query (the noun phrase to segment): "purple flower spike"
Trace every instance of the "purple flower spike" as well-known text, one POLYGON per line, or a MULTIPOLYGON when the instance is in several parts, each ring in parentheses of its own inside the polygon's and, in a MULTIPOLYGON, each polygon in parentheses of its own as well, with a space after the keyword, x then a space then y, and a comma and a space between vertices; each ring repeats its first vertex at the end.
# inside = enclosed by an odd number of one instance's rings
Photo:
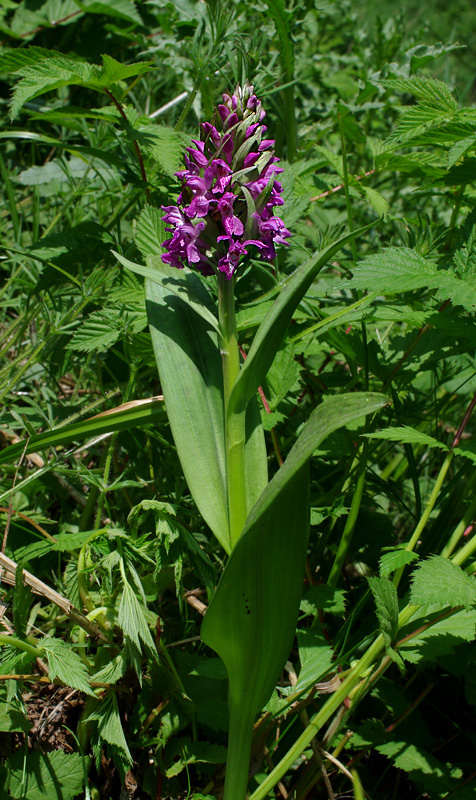
POLYGON ((205 275, 222 273, 230 280, 244 265, 249 246, 253 247, 257 258, 272 262, 276 255, 275 245, 288 245, 287 239, 292 235, 280 218, 274 216, 274 208, 283 204, 281 183, 273 178, 283 171, 273 150, 274 140, 263 138, 267 128, 262 123, 265 113, 251 85, 237 86, 232 96, 225 94, 217 110, 218 128, 208 122, 201 123, 201 140, 192 140, 193 147, 186 148, 185 168, 176 174, 182 182, 182 190, 175 206, 163 207, 166 230, 172 234, 162 245, 168 251, 161 256, 164 262, 178 268, 186 266, 196 269, 205 275))

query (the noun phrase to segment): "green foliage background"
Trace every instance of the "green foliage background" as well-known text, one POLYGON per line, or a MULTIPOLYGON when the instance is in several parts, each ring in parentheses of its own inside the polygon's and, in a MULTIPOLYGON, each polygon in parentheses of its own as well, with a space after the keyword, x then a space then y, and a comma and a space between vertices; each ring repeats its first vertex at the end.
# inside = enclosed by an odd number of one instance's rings
POLYGON ((294 232, 291 247, 280 252, 275 270, 254 262, 237 285, 240 342, 246 352, 266 312, 294 270, 344 232, 375 223, 320 272, 299 307, 259 394, 271 475, 277 472, 312 410, 328 398, 359 390, 389 393, 393 403, 368 421, 351 424, 322 441, 312 460, 310 539, 298 630, 286 669, 256 728, 249 791, 258 800, 268 791, 298 799, 358 794, 347 773, 355 769, 367 796, 468 800, 474 796, 475 612, 473 523, 476 449, 471 414, 475 391, 476 215, 475 10, 472 3, 359 3, 323 0, 232 2, 97 0, 4 0, 0 4, 0 171, 0 399, 0 506, 4 551, 0 637, 0 783, 11 798, 111 798, 219 798, 226 756, 227 688, 225 665, 200 640, 201 613, 209 602, 227 557, 196 510, 183 477, 162 401, 144 303, 143 283, 164 238, 160 206, 175 203, 184 149, 224 93, 248 77, 267 110, 268 130, 285 165, 283 222, 294 232), (382 648, 347 697, 334 693, 381 635, 382 648), (321 714, 331 687, 337 700, 333 714, 300 751, 298 743, 309 731, 309 718, 321 714), (12 560, 61 597, 34 593, 11 570, 12 560), (282 763, 281 789, 270 789, 274 765, 282 763), (142 273, 123 268, 124 261, 145 264, 142 273))

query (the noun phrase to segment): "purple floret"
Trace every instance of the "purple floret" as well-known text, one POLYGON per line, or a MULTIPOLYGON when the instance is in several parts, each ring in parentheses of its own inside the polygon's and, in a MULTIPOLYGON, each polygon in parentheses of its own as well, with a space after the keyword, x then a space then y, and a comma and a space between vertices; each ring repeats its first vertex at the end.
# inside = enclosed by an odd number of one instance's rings
POLYGON ((221 125, 221 131, 213 124, 206 122, 201 124, 201 140, 192 140, 193 147, 186 148, 185 169, 175 174, 182 180, 182 190, 175 206, 163 207, 167 231, 172 234, 163 244, 167 252, 162 255, 162 261, 179 269, 185 266, 199 270, 204 275, 223 273, 230 280, 242 265, 252 245, 258 258, 271 261, 276 257, 275 245, 288 245, 287 239, 292 235, 280 218, 274 216, 274 207, 283 205, 282 186, 274 177, 283 171, 273 150, 274 140, 263 139, 267 127, 262 124, 265 113, 251 86, 237 87, 233 96, 224 94, 216 117, 221 125))

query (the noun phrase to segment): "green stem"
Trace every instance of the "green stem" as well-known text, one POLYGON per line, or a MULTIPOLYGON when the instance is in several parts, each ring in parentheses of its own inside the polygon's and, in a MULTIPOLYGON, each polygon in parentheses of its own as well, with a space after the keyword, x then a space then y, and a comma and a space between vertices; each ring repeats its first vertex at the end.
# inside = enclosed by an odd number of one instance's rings
POLYGON ((234 703, 230 698, 229 703, 230 711, 229 734, 227 754, 225 783, 223 800, 244 800, 246 796, 249 772, 254 715, 250 716, 243 711, 242 703, 234 703))
POLYGON ((291 164, 297 159, 297 137, 295 112, 294 89, 294 85, 291 85, 283 89, 283 96, 286 119, 286 134, 287 154, 288 160, 291 164))
POLYGON ((231 550, 235 545, 242 532, 246 519, 245 452, 245 413, 228 415, 229 398, 240 369, 240 360, 235 316, 234 279, 228 280, 221 272, 218 278, 218 299, 224 391, 226 462, 230 540, 231 550))
POLYGON ((34 646, 15 637, 10 635, 0 634, 0 644, 9 645, 16 647, 18 649, 22 650, 32 656, 36 659, 44 655, 44 651, 41 649, 34 646))
POLYGON ((191 108, 200 87, 203 77, 203 68, 197 74, 195 82, 191 91, 190 92, 185 105, 179 118, 174 128, 177 133, 181 128, 191 108))
POLYGON ((472 522, 476 511, 476 495, 467 509, 462 519, 454 531, 448 542, 442 551, 441 556, 448 558, 450 557, 465 531, 472 522))
POLYGON ((476 550, 476 534, 456 553, 452 560, 456 565, 461 566, 467 558, 469 558, 476 550))
MULTIPOLYGON (((338 114, 338 119, 342 151, 343 173, 346 207, 349 231, 353 232, 353 218, 352 207, 350 198, 349 181, 346 146, 341 116, 342 115, 338 114)), ((354 265, 357 260, 357 253, 355 241, 353 238, 351 243, 354 265)))
POLYGON ((106 445, 106 455, 103 473, 103 484, 99 495, 94 526, 97 530, 101 525, 101 519, 104 505, 106 498, 111 467, 115 444, 118 436, 117 430, 106 445))
POLYGON ((463 184, 457 191, 456 194, 455 205, 454 205, 450 221, 448 228, 448 236, 445 248, 447 250, 451 247, 454 236, 456 229, 456 222, 460 209, 463 198, 466 188, 467 184, 463 184))
POLYGON ((350 509, 331 571, 328 581, 331 586, 336 586, 346 557, 350 546, 356 523, 360 509, 365 481, 365 475, 367 463, 369 440, 365 439, 362 447, 362 451, 359 460, 357 482, 350 509))
POLYGON ((90 597, 88 589, 88 583, 86 569, 86 563, 90 539, 88 539, 81 548, 78 558, 77 568, 78 584, 78 591, 83 605, 87 610, 89 612, 93 611, 95 607, 90 597))
MULTIPOLYGON (((405 549, 407 551, 413 551, 424 529, 436 503, 448 470, 451 464, 454 455, 454 451, 450 450, 447 455, 439 473, 431 494, 427 502, 425 509, 415 530, 410 540, 405 549)), ((401 567, 395 574, 393 581, 394 585, 398 587, 405 567, 401 567)))

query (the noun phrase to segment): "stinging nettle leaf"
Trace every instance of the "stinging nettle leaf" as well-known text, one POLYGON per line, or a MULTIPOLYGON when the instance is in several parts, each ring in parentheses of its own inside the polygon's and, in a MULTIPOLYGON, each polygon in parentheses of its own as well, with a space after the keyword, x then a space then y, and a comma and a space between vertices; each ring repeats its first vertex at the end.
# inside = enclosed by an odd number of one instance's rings
POLYGON ((379 561, 380 573, 381 576, 387 578, 395 571, 419 559, 416 553, 406 550, 403 546, 398 548, 391 548, 381 556, 379 561))
POLYGON ((10 49, 0 55, 0 72, 7 74, 13 73, 25 67, 34 65, 42 61, 47 58, 56 58, 59 54, 55 51, 51 51, 44 48, 32 46, 25 48, 10 49))
POLYGON ((53 638, 45 638, 41 643, 41 647, 45 650, 48 662, 49 670, 49 674, 52 681, 56 676, 64 683, 85 693, 95 697, 94 693, 89 684, 88 678, 89 678, 85 665, 78 654, 72 650, 72 647, 62 640, 53 638))
POLYGON ((149 126, 139 128, 146 135, 145 146, 148 153, 166 175, 173 177, 183 165, 183 156, 186 144, 189 144, 189 139, 172 128, 162 125, 149 126))
POLYGON ((369 577, 368 582, 375 601, 380 628, 381 633, 384 639, 387 654, 395 661, 400 669, 404 670, 403 660, 392 645, 395 640, 398 630, 399 608, 397 591, 395 585, 385 577, 369 577))
POLYGON ((463 642, 474 642, 476 627, 476 611, 462 609, 441 620, 440 609, 432 615, 427 614, 426 607, 422 607, 419 613, 412 618, 411 624, 401 629, 399 634, 403 639, 408 634, 413 634, 416 626, 420 625, 422 629, 418 634, 400 645, 399 652, 404 660, 414 664, 422 662, 437 662, 441 658, 455 652, 463 642), (432 621, 436 616, 437 622, 432 621), (428 626, 429 621, 434 623, 428 626))
POLYGON ((96 350, 106 350, 116 342, 120 336, 123 327, 118 314, 111 313, 107 311, 99 311, 89 315, 67 345, 68 349, 78 350, 86 352, 90 352, 96 350))
MULTIPOLYGON (((166 776, 169 778, 179 774, 184 770, 187 764, 204 763, 220 764, 225 763, 227 751, 223 745, 213 744, 206 741, 191 742, 189 739, 183 738, 176 744, 175 751, 180 757, 177 761, 175 756, 173 765, 167 769, 166 776)), ((174 750, 171 745, 171 752, 169 756, 174 757, 174 750)))
POLYGON ((107 87, 116 82, 125 80, 130 77, 141 75, 153 69, 153 62, 143 62, 126 65, 117 61, 109 55, 102 54, 103 66, 102 74, 97 82, 98 87, 107 87))
POLYGON ((380 253, 372 254, 366 257, 353 268, 353 276, 350 281, 343 282, 341 287, 361 289, 367 289, 380 294, 390 294, 401 293, 424 287, 438 287, 441 273, 437 272, 435 266, 422 257, 419 253, 406 247, 390 247, 383 249, 380 253))
POLYGON ((102 740, 118 751, 121 759, 127 764, 131 764, 133 760, 125 737, 118 706, 116 694, 112 691, 105 699, 101 701, 97 708, 89 715, 88 720, 96 720, 98 723, 98 733, 102 740))
POLYGON ((448 767, 428 752, 407 741, 396 740, 377 746, 377 751, 392 760, 397 767, 405 771, 420 787, 426 793, 433 798, 446 796, 455 786, 455 782, 451 780, 448 767))
POLYGON ((150 205, 146 205, 140 213, 138 220, 134 239, 137 246, 144 258, 150 255, 156 255, 160 256, 164 249, 161 244, 167 237, 165 229, 165 224, 162 219, 164 213, 159 209, 150 205))
POLYGON ((416 605, 437 605, 441 607, 452 606, 463 606, 468 609, 476 605, 476 581, 470 577, 458 566, 451 561, 440 556, 433 556, 422 562, 413 574, 411 586, 411 602, 416 605))
POLYGON ((362 435, 368 438, 407 443, 415 445, 422 445, 426 447, 437 448, 445 450, 449 449, 447 445, 426 434, 411 427, 406 425, 399 427, 390 426, 383 430, 362 435))
POLYGON ((22 77, 19 83, 14 87, 11 109, 11 119, 15 118, 21 108, 26 102, 54 89, 74 84, 86 85, 97 75, 98 67, 83 61, 53 51, 34 65, 23 67, 18 71, 22 77))
POLYGON ((24 733, 28 733, 32 726, 32 724, 21 708, 21 704, 17 700, 7 701, 6 692, 1 692, 0 697, 0 732, 9 732, 20 731, 24 733))
POLYGON ((452 146, 447 155, 447 162, 448 170, 452 168, 466 153, 476 147, 476 136, 474 135, 463 139, 452 146))
POLYGON ((83 0, 82 6, 87 13, 111 16, 126 20, 137 25, 142 25, 142 19, 136 7, 136 3, 132 0, 83 0))
POLYGON ((118 623, 122 629, 125 636, 129 637, 139 650, 141 649, 141 640, 151 653, 156 657, 156 649, 152 637, 144 612, 144 607, 140 604, 132 587, 126 579, 123 583, 123 590, 118 613, 118 623))
POLYGON ((448 88, 447 84, 434 78, 410 77, 412 78, 400 78, 389 80, 385 82, 388 87, 400 91, 412 94, 420 100, 424 100, 427 104, 446 111, 455 111, 458 107, 456 102, 448 88))
MULTIPOLYGON (((308 614, 317 614, 318 610, 322 610, 327 614, 334 614, 343 616, 345 613, 346 602, 345 598, 346 592, 328 584, 322 584, 309 587, 301 604, 301 610, 308 614)), ((344 511, 348 514, 348 508, 344 511)))
POLYGON ((390 209, 390 203, 385 199, 381 193, 371 187, 363 186, 361 188, 364 195, 370 204, 379 216, 386 218, 386 217, 390 209))

